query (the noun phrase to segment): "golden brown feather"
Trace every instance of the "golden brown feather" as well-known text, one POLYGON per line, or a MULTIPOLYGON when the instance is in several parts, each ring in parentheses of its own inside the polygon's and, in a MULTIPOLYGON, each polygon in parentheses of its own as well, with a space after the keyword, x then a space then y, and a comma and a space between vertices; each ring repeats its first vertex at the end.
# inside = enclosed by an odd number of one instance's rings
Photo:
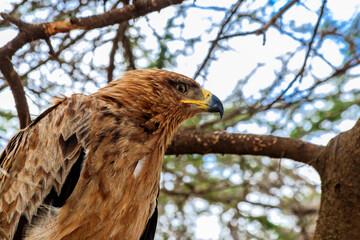
POLYGON ((0 189, 0 226, 10 238, 14 235, 20 216, 25 214, 30 221, 53 186, 59 193, 69 172, 82 150, 87 151, 80 177, 73 192, 60 209, 51 209, 26 232, 26 239, 139 239, 143 233, 147 223, 154 211, 158 194, 161 168, 163 156, 174 132, 182 122, 200 112, 209 111, 218 111, 222 114, 222 106, 218 99, 202 89, 195 81, 182 75, 162 70, 147 69, 127 72, 124 76, 89 96, 78 94, 57 101, 55 105, 44 112, 28 127, 14 136, 0 157, 1 167, 9 174, 1 176, 0 189))

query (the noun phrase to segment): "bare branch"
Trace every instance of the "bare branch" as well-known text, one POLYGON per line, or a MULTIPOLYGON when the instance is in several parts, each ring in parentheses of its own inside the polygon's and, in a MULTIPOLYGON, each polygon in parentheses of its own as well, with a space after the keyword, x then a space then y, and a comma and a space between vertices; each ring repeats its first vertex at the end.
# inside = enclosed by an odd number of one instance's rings
POLYGON ((266 107, 266 109, 270 109, 274 103, 275 103, 280 100, 283 96, 292 86, 299 78, 302 79, 305 69, 307 61, 309 57, 310 53, 312 49, 312 45, 315 38, 317 34, 318 30, 324 11, 326 3, 326 0, 324 0, 322 5, 321 8, 319 16, 317 22, 313 31, 313 34, 311 39, 308 44, 308 49, 306 54, 304 60, 303 64, 297 75, 294 78, 289 84, 285 90, 271 103, 266 107))
MULTIPOLYGON (((298 0, 292 0, 282 8, 279 11, 279 12, 272 16, 272 18, 260 28, 256 30, 248 32, 243 32, 229 35, 223 36, 217 40, 229 39, 227 38, 229 38, 248 35, 254 34, 258 35, 263 34, 265 35, 265 31, 266 32, 270 26, 275 25, 276 21, 291 7, 296 3, 300 1, 298 0)), ((265 39, 265 37, 264 35, 264 39, 265 39)), ((265 44, 265 42, 264 40, 264 44, 265 44)))
POLYGON ((183 0, 159 0, 155 1, 137 0, 131 5, 127 5, 121 8, 112 9, 105 13, 88 17, 78 18, 73 17, 70 19, 48 23, 44 24, 44 30, 48 36, 54 35, 61 32, 68 32, 74 29, 92 29, 99 28, 130 20, 147 14, 154 11, 158 11, 168 6, 182 3, 183 0))
POLYGON ((127 69, 128 70, 132 70, 136 69, 134 56, 133 53, 132 47, 130 41, 130 40, 126 34, 126 30, 127 31, 129 27, 129 23, 128 22, 124 22, 126 23, 121 24, 123 33, 120 37, 120 41, 121 41, 124 53, 123 52, 124 57, 128 64, 127 69))
POLYGON ((187 131, 182 131, 177 133, 173 139, 172 143, 167 150, 166 154, 201 154, 216 153, 220 154, 257 155, 267 156, 275 158, 288 158, 300 162, 312 165, 312 161, 323 148, 325 147, 305 142, 299 139, 285 138, 267 135, 240 134, 223 132, 187 131))
POLYGON ((22 82, 19 76, 14 69, 12 64, 10 60, 8 59, 0 58, 0 69, 8 83, 14 97, 16 108, 17 110, 20 123, 20 128, 24 128, 29 124, 31 120, 30 118, 30 114, 27 102, 25 95, 25 92, 23 87, 22 82))
POLYGON ((121 23, 118 28, 115 36, 112 42, 113 45, 110 53, 109 60, 109 65, 107 69, 107 81, 108 83, 112 81, 113 79, 113 71, 115 67, 114 60, 115 62, 115 55, 118 48, 120 35, 124 33, 122 30, 123 28, 120 26, 125 23, 121 23))
POLYGON ((125 59, 128 63, 128 65, 127 70, 131 70, 136 69, 131 45, 129 40, 125 33, 128 30, 129 24, 128 22, 124 22, 119 25, 116 35, 113 40, 113 46, 110 53, 110 61, 109 66, 107 70, 107 74, 108 82, 111 82, 113 79, 113 71, 115 67, 115 62, 114 64, 116 51, 117 51, 119 42, 121 42, 123 47, 123 54, 125 59))
MULTIPOLYGON (((23 5, 23 4, 27 2, 27 0, 22 0, 21 2, 13 5, 13 8, 9 14, 12 15, 17 11, 19 7, 23 5)), ((8 26, 8 21, 5 20, 1 20, 0 23, 0 27, 8 26)))
POLYGON ((224 19, 218 32, 217 36, 215 40, 213 40, 206 57, 194 75, 193 79, 196 79, 207 64, 211 57, 213 52, 219 41, 221 36, 223 33, 226 26, 229 22, 240 6, 243 1, 244 0, 239 0, 231 9, 228 14, 226 14, 224 19))

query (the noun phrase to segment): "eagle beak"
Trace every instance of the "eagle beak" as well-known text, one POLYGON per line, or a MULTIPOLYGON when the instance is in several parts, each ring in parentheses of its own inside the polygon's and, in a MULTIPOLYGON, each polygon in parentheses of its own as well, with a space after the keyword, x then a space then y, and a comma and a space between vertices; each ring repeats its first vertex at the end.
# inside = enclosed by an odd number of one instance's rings
POLYGON ((208 91, 203 89, 202 92, 204 100, 180 100, 185 103, 190 103, 198 105, 198 107, 207 111, 208 112, 219 112, 220 116, 220 118, 222 118, 224 113, 224 109, 222 103, 219 98, 208 91))

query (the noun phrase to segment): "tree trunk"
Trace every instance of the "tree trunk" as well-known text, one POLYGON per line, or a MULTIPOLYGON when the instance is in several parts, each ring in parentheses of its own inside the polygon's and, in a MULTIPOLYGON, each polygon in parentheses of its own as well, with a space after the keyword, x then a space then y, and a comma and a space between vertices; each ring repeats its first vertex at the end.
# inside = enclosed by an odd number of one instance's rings
POLYGON ((321 202, 314 239, 342 239, 351 240, 360 239, 360 148, 360 119, 351 130, 340 134, 331 140, 324 150, 320 153, 314 164, 321 177, 322 183, 322 189, 321 202))

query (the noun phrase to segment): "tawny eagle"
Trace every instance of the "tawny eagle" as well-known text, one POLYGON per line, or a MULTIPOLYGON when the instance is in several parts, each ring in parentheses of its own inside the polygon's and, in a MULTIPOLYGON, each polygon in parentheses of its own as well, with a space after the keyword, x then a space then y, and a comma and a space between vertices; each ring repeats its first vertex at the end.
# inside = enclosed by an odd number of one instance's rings
POLYGON ((188 77, 168 71, 155 69, 146 69, 126 72, 123 77, 112 82, 94 94, 88 95, 78 94, 56 100, 55 104, 40 115, 26 128, 17 133, 10 141, 0 157, 1 169, 0 190, 0 238, 59 240, 72 239, 124 239, 133 240, 154 238, 157 221, 157 201, 161 169, 164 154, 173 134, 182 122, 200 112, 218 112, 223 115, 223 107, 219 99, 208 91, 202 90, 198 83, 188 77))

